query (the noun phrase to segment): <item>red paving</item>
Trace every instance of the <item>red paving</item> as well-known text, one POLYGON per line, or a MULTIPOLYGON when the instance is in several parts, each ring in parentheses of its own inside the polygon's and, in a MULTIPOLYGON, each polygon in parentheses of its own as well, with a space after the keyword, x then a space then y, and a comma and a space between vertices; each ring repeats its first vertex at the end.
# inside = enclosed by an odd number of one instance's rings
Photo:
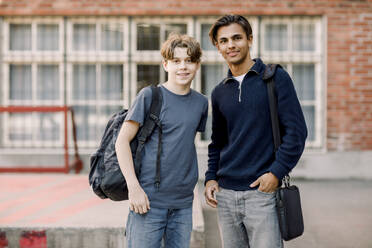
MULTIPOLYGON (((103 200, 94 195, 88 183, 88 175, 42 174, 0 174, 0 187, 1 191, 0 200, 0 227, 9 227, 13 226, 30 227, 36 226, 40 227, 45 226, 75 226, 78 224, 83 225, 100 225, 100 223, 94 222, 94 214, 103 211, 99 208, 103 208, 109 212, 116 212, 124 217, 120 220, 117 220, 117 225, 125 226, 123 221, 125 214, 126 202, 122 202, 118 204, 107 200, 103 200), (83 220, 87 220, 85 224, 83 220)), ((107 223, 101 223, 104 225, 111 223, 115 224, 115 221, 111 222, 107 219, 107 223)), ((114 220, 116 215, 111 215, 114 220)))

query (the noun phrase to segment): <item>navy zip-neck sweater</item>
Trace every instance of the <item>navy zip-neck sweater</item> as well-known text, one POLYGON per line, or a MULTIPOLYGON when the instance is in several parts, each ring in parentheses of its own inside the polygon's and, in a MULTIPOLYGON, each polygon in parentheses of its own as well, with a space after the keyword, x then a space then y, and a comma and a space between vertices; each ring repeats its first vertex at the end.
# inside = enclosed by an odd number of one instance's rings
POLYGON ((230 71, 225 79, 215 87, 212 93, 212 141, 208 147, 208 169, 205 175, 205 181, 217 180, 221 187, 234 190, 246 190, 253 189, 248 186, 264 173, 271 172, 280 180, 294 168, 303 152, 307 135, 307 130, 303 114, 291 78, 285 70, 278 68, 274 76, 276 93, 278 98, 278 111, 282 142, 275 155, 274 148, 268 96, 266 83, 261 79, 266 66, 260 59, 254 59, 255 63, 245 76, 239 89, 239 82, 234 79, 230 71))

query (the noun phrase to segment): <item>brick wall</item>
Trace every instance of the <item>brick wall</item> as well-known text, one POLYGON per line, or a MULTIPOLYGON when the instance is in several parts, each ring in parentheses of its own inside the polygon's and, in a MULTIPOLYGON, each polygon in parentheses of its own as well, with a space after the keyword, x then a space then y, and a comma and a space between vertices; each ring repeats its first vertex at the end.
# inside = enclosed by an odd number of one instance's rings
POLYGON ((227 13, 234 13, 246 15, 319 15, 327 17, 327 113, 327 146, 329 150, 372 150, 372 1, 362 0, 343 0, 322 1, 304 0, 300 1, 294 0, 279 1, 271 0, 257 0, 253 1, 243 0, 185 0, 181 1, 173 0, 138 0, 134 1, 124 0, 58 0, 54 1, 28 0, 0 0, 0 15, 12 16, 17 15, 23 16, 28 15, 158 15, 221 15, 227 13))

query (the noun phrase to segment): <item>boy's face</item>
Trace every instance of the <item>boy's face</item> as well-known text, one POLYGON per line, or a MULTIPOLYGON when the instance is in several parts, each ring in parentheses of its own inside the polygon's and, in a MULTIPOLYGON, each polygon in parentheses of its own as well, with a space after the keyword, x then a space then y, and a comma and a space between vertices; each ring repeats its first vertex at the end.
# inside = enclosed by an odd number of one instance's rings
POLYGON ((175 47, 173 59, 169 60, 164 60, 163 63, 164 68, 168 73, 168 82, 177 84, 178 85, 190 85, 195 76, 197 71, 199 68, 200 63, 194 62, 191 61, 191 57, 187 53, 187 48, 175 47))
POLYGON ((249 53, 249 48, 252 43, 252 37, 247 37, 247 36, 244 30, 240 25, 236 23, 232 23, 231 25, 225 26, 220 27, 217 32, 217 41, 216 46, 218 50, 227 62, 229 64, 239 65, 245 61, 249 53))

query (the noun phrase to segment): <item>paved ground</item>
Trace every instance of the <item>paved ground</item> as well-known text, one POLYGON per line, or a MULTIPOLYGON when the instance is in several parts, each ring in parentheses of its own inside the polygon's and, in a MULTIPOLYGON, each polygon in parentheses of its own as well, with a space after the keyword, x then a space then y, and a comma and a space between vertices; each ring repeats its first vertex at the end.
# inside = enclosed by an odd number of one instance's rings
MULTIPOLYGON (((305 230, 304 235, 294 240, 285 243, 285 248, 372 248, 372 181, 354 180, 322 180, 308 181, 298 180, 294 182, 300 189, 302 201, 305 226, 305 230)), ((203 212, 205 220, 205 228, 206 248, 217 248, 221 247, 217 225, 217 218, 216 211, 208 206, 203 202, 203 212)))
MULTIPOLYGON (((52 174, 0 174, 0 248, 4 248, 1 241, 6 239, 9 244, 9 248, 15 248, 26 239, 24 234, 26 231, 28 237, 33 236, 29 240, 37 239, 41 242, 47 240, 48 247, 75 248, 87 247, 92 248, 120 248, 125 247, 124 240, 124 233, 128 210, 128 201, 114 202, 107 199, 103 200, 97 197, 90 188, 87 174, 78 175, 52 174)), ((202 214, 202 210, 197 191, 193 209, 193 226, 192 241, 193 247, 199 247, 203 245, 204 222, 202 214)), ((34 248, 38 246, 26 246, 34 248)))
MULTIPOLYGON (((0 248, 2 240, 2 232, 11 230, 12 235, 6 232, 8 241, 17 244, 21 242, 23 230, 46 230, 46 236, 48 240, 48 247, 97 247, 101 248, 112 247, 124 247, 122 241, 127 208, 126 202, 115 202, 99 199, 93 194, 88 186, 87 175, 57 175, 53 174, 43 175, 30 174, 12 175, 0 174, 0 248), (62 242, 65 246, 51 245, 62 242), (86 246, 89 242, 96 244, 86 246)), ((285 243, 285 248, 372 248, 372 181, 362 180, 298 180, 293 183, 299 186, 301 193, 305 225, 305 232, 303 236, 295 240, 285 243)), ((221 248, 216 211, 205 204, 203 197, 203 186, 201 182, 196 191, 199 198, 196 198, 194 216, 194 233, 199 239, 203 237, 205 242, 194 242, 194 247, 203 247, 202 243, 205 243, 206 248, 221 248)), ((34 233, 42 242, 42 233, 34 233)), ((23 242, 27 242, 27 238, 23 237, 23 242)), ((12 248, 19 246, 8 246, 12 248)))

